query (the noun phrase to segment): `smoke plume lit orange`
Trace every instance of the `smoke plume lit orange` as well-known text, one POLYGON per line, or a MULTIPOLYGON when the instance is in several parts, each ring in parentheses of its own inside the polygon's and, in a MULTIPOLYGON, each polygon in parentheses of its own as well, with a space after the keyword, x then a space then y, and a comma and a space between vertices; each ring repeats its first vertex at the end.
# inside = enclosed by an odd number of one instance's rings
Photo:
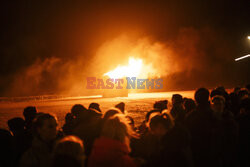
POLYGON ((223 76, 222 61, 226 66, 230 62, 229 57, 224 56, 227 49, 227 54, 231 54, 223 38, 219 38, 218 34, 210 29, 204 29, 198 30, 191 28, 184 28, 179 30, 178 35, 173 39, 161 41, 151 36, 137 36, 129 34, 124 35, 119 35, 115 38, 109 38, 96 48, 96 53, 83 52, 76 55, 72 53, 66 53, 66 56, 56 55, 52 55, 48 58, 44 59, 40 57, 31 64, 15 73, 12 78, 8 88, 4 93, 7 96, 16 96, 39 95, 49 94, 82 95, 91 95, 97 93, 86 89, 86 78, 91 77, 102 78, 104 74, 110 77, 114 77, 135 76, 141 78, 163 78, 165 90, 182 89, 186 89, 195 88, 201 86, 212 85, 216 86, 223 76), (213 58, 211 55, 216 55, 216 62, 213 58))

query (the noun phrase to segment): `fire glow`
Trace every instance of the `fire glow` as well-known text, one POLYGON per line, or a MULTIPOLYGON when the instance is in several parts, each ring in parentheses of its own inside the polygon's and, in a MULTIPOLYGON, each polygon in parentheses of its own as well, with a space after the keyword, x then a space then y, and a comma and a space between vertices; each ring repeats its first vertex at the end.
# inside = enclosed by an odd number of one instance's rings
POLYGON ((152 72, 156 72, 155 71, 151 64, 144 64, 142 59, 140 58, 129 57, 128 65, 122 65, 124 66, 119 65, 113 70, 109 71, 102 76, 106 76, 108 77, 101 78, 91 77, 87 77, 87 89, 162 89, 163 87, 163 81, 161 78, 157 78, 149 79, 150 77, 150 73, 152 76, 152 72), (142 76, 146 77, 143 79, 138 77, 144 77, 142 76))
POLYGON ((136 77, 145 78, 156 77, 160 77, 159 74, 157 75, 156 69, 154 69, 152 64, 145 64, 143 60, 144 59, 139 58, 129 57, 128 64, 126 65, 118 65, 115 69, 108 72, 103 75, 103 76, 107 76, 110 78, 116 79, 128 77, 136 77))
POLYGON ((129 60, 129 62, 127 66, 119 66, 113 70, 108 72, 103 75, 105 76, 109 76, 111 78, 115 78, 132 77, 138 77, 140 74, 142 69, 143 63, 142 59, 136 59, 132 57, 130 57, 129 60))

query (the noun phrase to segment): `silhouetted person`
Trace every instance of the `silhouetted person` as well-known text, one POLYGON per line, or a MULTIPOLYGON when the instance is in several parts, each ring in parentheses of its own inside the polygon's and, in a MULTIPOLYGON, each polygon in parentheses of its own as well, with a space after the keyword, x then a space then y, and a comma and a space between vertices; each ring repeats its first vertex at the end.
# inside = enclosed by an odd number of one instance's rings
POLYGON ((90 108, 88 111, 89 113, 92 118, 101 119, 103 115, 102 114, 102 113, 97 110, 93 108, 90 108))
POLYGON ((156 101, 153 106, 154 108, 154 109, 162 111, 169 108, 168 107, 167 104, 168 106, 168 100, 162 100, 160 101, 156 101))
POLYGON ((102 123, 102 114, 97 111, 94 109, 91 109, 87 110, 81 111, 80 117, 80 121, 78 121, 77 125, 73 132, 73 135, 75 135, 79 137, 80 139, 84 141, 85 149, 85 154, 88 156, 90 154, 94 141, 100 134, 102 123))
POLYGON ((239 101, 237 93, 233 92, 229 94, 229 97, 231 105, 230 109, 231 111, 234 115, 235 116, 237 116, 239 114, 240 110, 240 101, 239 101))
POLYGON ((69 135, 71 135, 72 134, 74 129, 76 126, 76 119, 75 119, 73 114, 71 113, 67 113, 65 117, 65 123, 62 128, 64 133, 64 134, 69 135))
POLYGON ((71 109, 71 113, 76 117, 80 117, 82 113, 83 112, 88 110, 82 105, 80 104, 75 104, 71 109))
POLYGON ((212 102, 212 108, 214 112, 215 117, 218 119, 222 119, 223 115, 225 111, 225 98, 223 96, 219 95, 215 95, 214 97, 213 95, 212 102))
POLYGON ((97 103, 92 103, 89 105, 89 109, 94 109, 100 113, 102 113, 101 108, 100 110, 100 105, 97 103))
POLYGON ((23 155, 20 162, 20 166, 23 167, 37 167, 35 166, 44 167, 50 167, 52 164, 52 151, 56 137, 57 137, 57 119, 53 116, 49 114, 45 113, 41 113, 35 118, 34 123, 34 139, 33 139, 31 148, 26 151, 23 155))
POLYGON ((162 149, 158 159, 157 162, 159 161, 160 162, 158 166, 179 167, 177 166, 188 167, 193 166, 193 160, 191 146, 190 147, 191 138, 190 134, 186 127, 181 124, 178 122, 171 128, 169 128, 165 135, 162 138, 162 149))
POLYGON ((116 114, 118 114, 122 113, 119 109, 113 108, 110 109, 104 113, 103 117, 103 121, 105 121, 116 114))
POLYGON ((238 93, 238 97, 239 101, 240 101, 245 98, 248 98, 249 97, 249 93, 247 89, 241 89, 238 93))
POLYGON ((225 104, 225 99, 223 96, 219 95, 215 95, 212 99, 212 108, 214 115, 218 122, 217 132, 218 130, 217 136, 220 136, 221 140, 216 143, 217 144, 217 148, 221 148, 221 150, 219 150, 221 157, 222 155, 221 160, 222 166, 237 166, 237 154, 238 140, 238 136, 239 130, 238 125, 234 119, 234 115, 230 111, 226 109, 225 104))
POLYGON ((239 157, 240 166, 243 167, 245 167, 250 166, 250 161, 249 157, 250 153, 250 116, 250 98, 246 98, 242 100, 241 99, 240 108, 240 117, 238 118, 239 128, 239 142, 240 146, 239 157))
POLYGON ((25 126, 24 122, 25 122, 22 118, 18 117, 14 117, 16 118, 13 118, 9 120, 8 119, 8 124, 9 128, 13 135, 14 136, 21 134, 19 133, 24 133, 24 124, 25 126))
POLYGON ((121 115, 115 115, 104 122, 103 128, 101 134, 99 138, 95 140, 94 146, 88 161, 88 166, 91 167, 116 167, 120 166, 125 167, 134 167, 136 166, 132 159, 129 155, 130 151, 130 139, 129 139, 133 132, 128 123, 125 117, 122 113, 121 115))
POLYGON ((212 90, 211 94, 210 95, 211 98, 217 95, 223 96, 225 100, 225 108, 228 109, 232 106, 230 106, 229 95, 223 86, 219 86, 221 87, 217 87, 216 89, 212 90))
POLYGON ((82 121, 83 121, 87 120, 89 112, 88 111, 83 105, 79 104, 75 104, 71 109, 71 113, 72 113, 76 120, 76 124, 78 124, 82 121))
POLYGON ((224 87, 218 87, 210 93, 206 88, 201 88, 196 91, 194 96, 195 100, 184 98, 179 94, 174 94, 172 98, 172 106, 171 111, 167 110, 167 100, 157 101, 153 104, 154 109, 146 113, 145 119, 137 130, 134 120, 131 116, 126 115, 125 107, 125 103, 122 102, 102 114, 98 103, 91 103, 88 109, 79 104, 72 106, 71 112, 66 114, 65 119, 65 123, 62 128, 65 134, 72 136, 67 136, 57 142, 58 136, 63 137, 63 133, 60 134, 57 128, 57 121, 55 117, 50 114, 44 113, 37 113, 36 108, 31 106, 25 108, 23 114, 26 120, 16 117, 7 121, 10 131, 0 129, 0 145, 1 151, 0 166, 16 166, 27 167, 36 166, 45 167, 61 167, 76 166, 74 167, 91 166, 128 166, 141 165, 144 167, 157 166, 161 167, 166 166, 170 167, 183 166, 198 166, 207 167, 215 166, 230 167, 237 166, 241 167, 250 166, 250 162, 249 158, 250 152, 250 107, 249 90, 244 88, 236 90, 228 95, 224 87), (212 99, 210 104, 209 96, 212 99), (134 134, 138 131, 139 134, 134 134))
POLYGON ((18 117, 16 117, 9 120, 8 119, 8 124, 9 128, 11 131, 13 135, 12 142, 13 158, 13 162, 14 166, 18 166, 18 163, 20 159, 22 154, 30 147, 30 144, 31 138, 25 129, 24 124, 25 126, 25 122, 22 118, 18 117))
POLYGON ((11 133, 7 130, 3 129, 0 129, 0 156, 1 154, 0 159, 0 166, 3 167, 12 167, 13 163, 12 164, 13 159, 11 158, 13 158, 12 145, 11 140, 12 142, 12 137, 11 133))
POLYGON ((32 106, 29 106, 25 108, 23 112, 23 115, 25 119, 25 126, 27 130, 31 129, 32 127, 32 122, 33 120, 36 116, 37 112, 36 107, 32 106))
POLYGON ((196 105, 194 100, 189 98, 188 98, 184 100, 184 105, 183 103, 186 114, 190 114, 191 113, 196 109, 196 105))
POLYGON ((211 98, 217 95, 221 95, 222 97, 222 92, 221 91, 217 89, 213 89, 211 92, 210 96, 211 98))
POLYGON ((173 120, 171 120, 169 116, 165 114, 156 113, 151 117, 149 119, 149 129, 146 133, 142 134, 138 140, 133 141, 132 150, 132 154, 134 157, 143 159, 145 162, 144 166, 159 166, 159 163, 162 163, 160 159, 162 153, 161 150, 163 146, 162 139, 165 134, 173 127, 173 120))
POLYGON ((84 146, 82 140, 75 136, 67 136, 63 138, 56 143, 53 153, 53 167, 84 167, 85 165, 85 161, 86 157, 84 154, 84 146))
POLYGON ((195 100, 197 104, 197 106, 196 110, 191 113, 188 117, 186 121, 187 127, 188 127, 192 137, 191 146, 193 152, 194 162, 195 166, 214 166, 219 165, 217 159, 219 157, 216 153, 215 155, 216 149, 214 144, 213 144, 217 139, 215 134, 217 134, 215 132, 217 128, 217 123, 212 110, 210 107, 209 96, 209 91, 205 88, 199 88, 195 93, 195 100))
POLYGON ((155 110, 152 110, 146 113, 145 119, 138 128, 140 134, 144 134, 148 132, 149 124, 149 120, 154 116, 161 113, 161 110, 157 109, 153 109, 155 110))
POLYGON ((117 108, 123 113, 125 113, 125 103, 123 102, 118 103, 120 104, 115 105, 115 108, 117 108))
POLYGON ((185 117, 185 111, 183 107, 183 99, 181 95, 179 94, 174 94, 172 97, 172 107, 170 112, 172 116, 175 120, 175 121, 182 122, 184 121, 185 117))

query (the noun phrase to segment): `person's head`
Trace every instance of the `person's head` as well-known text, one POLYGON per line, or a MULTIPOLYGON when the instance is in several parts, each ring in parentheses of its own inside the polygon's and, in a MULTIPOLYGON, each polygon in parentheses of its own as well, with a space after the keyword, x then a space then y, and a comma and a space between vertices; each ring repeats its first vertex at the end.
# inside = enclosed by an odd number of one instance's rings
POLYGON ((8 120, 7 124, 8 122, 8 126, 10 130, 13 134, 14 135, 18 133, 18 132, 22 132, 24 129, 24 121, 23 119, 19 117, 14 117, 16 118, 13 118, 9 120, 8 120))
POLYGON ((188 98, 184 100, 184 107, 186 112, 188 113, 193 111, 194 109, 195 111, 196 106, 195 101, 192 99, 188 98))
POLYGON ((222 113, 224 111, 225 105, 225 98, 223 96, 217 95, 213 97, 212 100, 212 109, 216 112, 222 113))
POLYGON ((125 103, 123 102, 118 103, 120 104, 115 105, 115 108, 119 109, 122 113, 125 113, 125 103))
POLYGON ((151 118, 156 115, 161 113, 162 112, 158 109, 153 109, 155 110, 150 110, 150 111, 146 113, 145 120, 147 122, 149 122, 150 118, 151 118))
POLYGON ((249 98, 242 99, 240 102, 240 113, 250 115, 250 98, 248 97, 249 98))
POLYGON ((222 90, 217 89, 213 89, 210 94, 211 99, 212 98, 217 95, 222 95, 224 94, 220 91, 222 90))
POLYGON ((241 100, 245 98, 248 98, 249 96, 248 90, 244 88, 242 89, 238 92, 238 99, 241 100))
POLYGON ((179 94, 173 94, 172 97, 172 104, 173 106, 177 105, 181 105, 183 102, 183 97, 179 94))
POLYGON ((83 113, 87 113, 87 110, 83 105, 79 104, 75 104, 71 109, 71 113, 77 118, 81 117, 81 116, 85 114, 83 113))
POLYGON ((168 107, 167 104, 168 106, 168 100, 162 100, 160 101, 156 101, 153 106, 154 109, 162 111, 169 108, 168 107))
POLYGON ((102 117, 102 113, 97 110, 93 108, 89 108, 91 109, 88 109, 88 113, 89 119, 90 121, 94 119, 101 119, 102 117))
POLYGON ((26 121, 32 121, 36 116, 37 112, 36 107, 32 106, 27 106, 29 107, 24 108, 23 115, 26 121))
POLYGON ((66 136, 58 141, 55 146, 54 150, 54 154, 58 155, 60 154, 67 155, 73 157, 78 157, 84 155, 84 148, 83 141, 79 138, 75 136, 71 135, 70 136, 66 136))
POLYGON ((54 149, 54 158, 53 165, 57 167, 64 166, 82 166, 82 164, 84 164, 85 157, 84 152, 84 148, 83 141, 79 138, 75 136, 66 136, 57 142, 54 149))
POLYGON ((209 102, 209 93, 208 89, 204 88, 199 88, 195 93, 195 101, 196 101, 198 105, 202 105, 210 103, 209 102))
POLYGON ((100 105, 97 103, 92 103, 89 105, 89 109, 95 109, 97 112, 102 113, 101 108, 100 110, 100 105))
POLYGON ((72 113, 67 113, 65 117, 65 122, 68 123, 72 123, 74 121, 74 117, 72 113))
POLYGON ((108 119, 116 114, 121 114, 122 113, 119 109, 115 108, 110 108, 112 109, 107 110, 103 116, 103 120, 107 120, 108 119))
POLYGON ((226 92, 225 88, 223 87, 225 86, 218 86, 216 89, 222 92, 226 92))
POLYGON ((134 128, 135 130, 135 124, 134 119, 130 116, 126 116, 127 119, 129 124, 133 130, 134 128))
POLYGON ((127 119, 126 118, 124 114, 116 114, 106 120, 103 125, 103 130, 102 128, 101 136, 102 136, 115 140, 119 141, 126 144, 128 147, 129 150, 129 139, 132 135, 133 137, 134 132, 129 124, 127 119))
POLYGON ((57 126, 58 126, 56 117, 50 114, 46 113, 40 113, 34 120, 34 125, 35 135, 36 135, 42 139, 43 141, 48 142, 52 141, 56 138, 57 134, 57 126))
POLYGON ((149 128, 150 126, 150 132, 154 135, 160 137, 164 136, 167 132, 169 130, 173 127, 173 119, 172 121, 169 115, 165 113, 166 114, 156 115, 150 119, 149 128))

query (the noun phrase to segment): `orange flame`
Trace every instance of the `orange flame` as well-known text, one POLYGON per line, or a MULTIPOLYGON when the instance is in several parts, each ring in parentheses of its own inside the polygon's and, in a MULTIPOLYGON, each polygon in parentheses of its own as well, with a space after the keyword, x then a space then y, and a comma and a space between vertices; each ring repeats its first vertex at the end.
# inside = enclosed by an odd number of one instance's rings
POLYGON ((105 76, 109 76, 110 78, 114 78, 131 77, 138 77, 140 74, 142 69, 143 63, 142 59, 136 59, 132 57, 130 57, 129 60, 129 62, 127 66, 119 66, 113 70, 108 72, 103 75, 105 76))
POLYGON ((111 78, 115 78, 132 77, 137 77, 148 78, 150 74, 156 73, 154 72, 157 70, 153 69, 152 65, 148 65, 144 64, 142 59, 138 58, 129 57, 128 65, 124 66, 120 66, 120 65, 115 68, 115 69, 104 74, 104 76, 107 76, 111 78))

